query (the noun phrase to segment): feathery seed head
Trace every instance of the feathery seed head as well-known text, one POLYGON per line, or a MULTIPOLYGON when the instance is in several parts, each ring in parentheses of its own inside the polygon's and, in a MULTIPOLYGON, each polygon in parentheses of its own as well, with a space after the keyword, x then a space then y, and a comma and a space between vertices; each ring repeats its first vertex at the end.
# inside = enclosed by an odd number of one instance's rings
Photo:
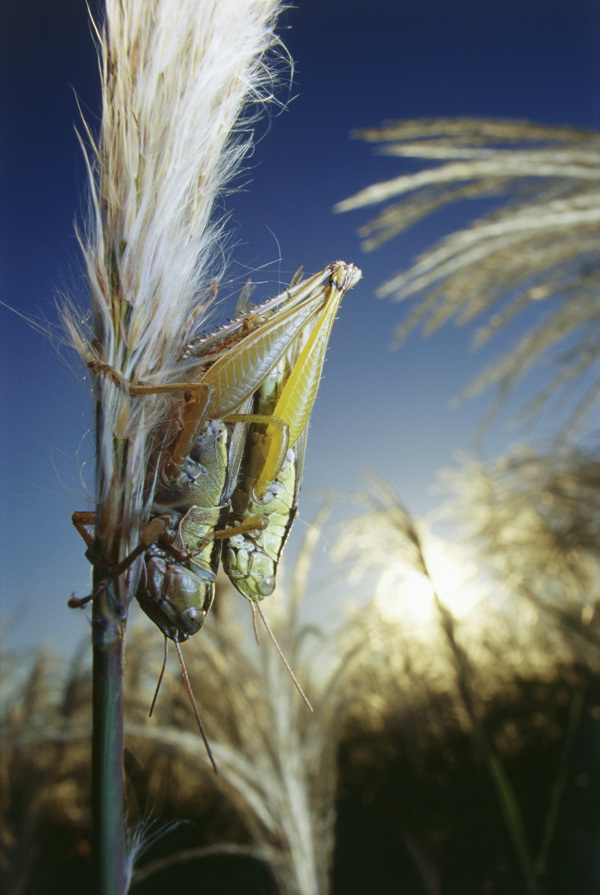
POLYGON ((84 123, 90 150, 86 155, 91 188, 90 219, 85 235, 80 236, 90 285, 92 305, 92 332, 85 332, 67 309, 64 313, 66 326, 75 345, 96 376, 98 476, 97 538, 121 541, 120 554, 133 539, 152 499, 146 478, 150 454, 168 434, 173 399, 162 395, 130 396, 126 384, 136 381, 157 385, 182 380, 177 368, 182 336, 192 312, 201 318, 212 298, 211 281, 218 256, 222 224, 212 219, 215 201, 239 166, 252 141, 247 104, 269 100, 273 71, 265 61, 265 53, 277 43, 272 27, 280 4, 273 0, 107 0, 103 29, 96 29, 102 90, 102 120, 97 140, 84 123))

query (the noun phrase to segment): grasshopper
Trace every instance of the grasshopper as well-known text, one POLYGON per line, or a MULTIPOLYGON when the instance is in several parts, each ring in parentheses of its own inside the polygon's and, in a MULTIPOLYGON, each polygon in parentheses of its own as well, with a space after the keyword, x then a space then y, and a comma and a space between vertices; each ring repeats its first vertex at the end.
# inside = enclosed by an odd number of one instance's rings
POLYGON ((180 474, 177 481, 161 487, 157 492, 155 505, 166 504, 168 512, 154 518, 164 521, 165 527, 158 542, 145 550, 143 571, 136 593, 138 604, 166 636, 173 640, 183 640, 199 631, 214 600, 215 580, 220 558, 220 541, 211 537, 219 521, 227 474, 227 429, 217 421, 211 421, 204 428, 189 456, 185 471, 180 474))
POLYGON ((258 602, 275 590, 278 563, 297 511, 297 500, 301 483, 308 422, 315 400, 322 372, 326 350, 335 317, 344 293, 358 281, 361 273, 354 267, 339 262, 331 266, 324 306, 317 318, 298 335, 255 393, 254 413, 246 417, 253 422, 247 437, 239 482, 232 495, 233 528, 239 526, 240 532, 225 540, 223 555, 224 570, 238 591, 250 601, 258 602), (244 531, 254 520, 267 520, 267 525, 244 531))
MULTIPOLYGON (((184 391, 187 395, 180 434, 164 463, 159 460, 158 482, 151 519, 143 531, 138 546, 109 573, 116 577, 143 553, 143 569, 135 595, 141 607, 165 635, 165 664, 167 639, 173 640, 192 707, 213 768, 217 770, 191 689, 179 645, 200 629, 213 602, 222 542, 226 544, 224 567, 236 588, 254 604, 274 590, 278 561, 297 509, 307 425, 317 391, 332 325, 344 292, 358 281, 361 274, 355 267, 338 262, 218 330, 187 345, 181 359, 199 359, 203 374, 198 382, 160 386, 130 385, 119 374, 102 364, 90 363, 92 370, 109 376, 116 387, 126 388, 132 395, 184 391), (223 510, 231 500, 231 527, 218 529, 223 510)), ((88 556, 94 561, 94 540, 85 527, 94 523, 94 513, 75 513, 72 520, 88 545, 88 556)), ((310 706, 259 607, 264 623, 299 692, 310 706)), ((152 712, 164 671, 164 663, 152 705, 152 712)), ((71 599, 71 605, 82 605, 86 600, 71 599)), ((148 478, 155 479, 158 472, 154 468, 148 478)))
MULTIPOLYGON (((159 461, 159 481, 152 518, 142 533, 139 545, 109 574, 120 575, 134 559, 144 553, 144 568, 136 596, 141 606, 167 637, 178 642, 186 639, 200 628, 214 598, 214 583, 220 555, 220 541, 227 539, 229 555, 242 556, 236 541, 250 531, 254 540, 273 522, 272 540, 277 544, 275 567, 286 537, 275 530, 274 508, 264 504, 266 492, 280 489, 280 477, 289 478, 291 466, 296 480, 278 515, 293 519, 301 469, 298 446, 292 462, 286 460, 289 444, 293 450, 306 426, 318 385, 328 339, 341 297, 361 276, 355 267, 338 262, 242 315, 228 325, 187 345, 181 357, 200 360, 190 368, 192 377, 201 368, 200 380, 156 386, 125 383, 103 365, 91 362, 90 367, 134 395, 184 391, 187 395, 180 434, 165 461, 159 461), (269 446, 250 493, 238 479, 247 423, 268 423, 261 444, 269 446), (217 529, 222 507, 232 498, 237 508, 232 527, 217 529), (271 416, 268 396, 282 379, 287 380, 271 416), (310 335, 300 355, 296 349, 308 331, 310 335), (288 357, 298 358, 290 371, 288 357), (255 400, 259 413, 249 413, 255 400)), ((84 527, 93 523, 93 514, 77 513, 72 520, 88 544, 88 554, 93 557, 93 540, 84 527)), ((252 477, 256 460, 245 459, 242 478, 252 477)), ((248 587, 249 599, 261 599, 264 595, 248 587)), ((72 600, 70 605, 81 605, 85 600, 72 600)))

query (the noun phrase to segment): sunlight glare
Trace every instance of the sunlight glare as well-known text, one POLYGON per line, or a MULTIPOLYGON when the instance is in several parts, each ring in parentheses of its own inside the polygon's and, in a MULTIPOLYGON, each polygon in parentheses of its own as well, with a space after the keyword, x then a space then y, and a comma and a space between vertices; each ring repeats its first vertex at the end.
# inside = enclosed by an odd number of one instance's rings
POLYGON ((375 600, 384 619, 425 628, 438 623, 439 617, 435 602, 435 593, 456 619, 465 619, 473 614, 483 602, 485 590, 481 583, 479 569, 464 547, 452 546, 426 529, 422 534, 422 545, 429 574, 429 578, 401 559, 389 565, 381 575, 376 590, 375 600))

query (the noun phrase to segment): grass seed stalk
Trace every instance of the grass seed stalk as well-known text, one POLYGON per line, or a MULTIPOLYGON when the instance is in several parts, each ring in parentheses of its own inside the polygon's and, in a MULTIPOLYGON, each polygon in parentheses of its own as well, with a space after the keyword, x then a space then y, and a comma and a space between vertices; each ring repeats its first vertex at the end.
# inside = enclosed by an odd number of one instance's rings
POLYGON ((175 379, 182 336, 192 314, 197 322, 207 311, 213 294, 211 282, 220 269, 222 223, 213 216, 215 201, 238 167, 253 139, 249 125, 260 104, 272 99, 276 39, 273 29, 279 3, 271 0, 106 0, 103 25, 92 24, 98 48, 102 110, 98 135, 86 123, 80 138, 88 167, 90 188, 89 219, 79 236, 89 283, 92 310, 82 320, 80 311, 66 307, 63 318, 75 346, 92 373, 96 410, 96 502, 94 543, 91 549, 96 593, 92 617, 94 664, 93 800, 97 891, 113 895, 127 890, 123 805, 121 676, 127 608, 136 590, 141 564, 137 559, 116 579, 109 574, 136 546, 150 513, 155 483, 147 477, 151 457, 173 424, 173 396, 162 394, 131 396, 122 384, 139 381, 163 385, 175 379))

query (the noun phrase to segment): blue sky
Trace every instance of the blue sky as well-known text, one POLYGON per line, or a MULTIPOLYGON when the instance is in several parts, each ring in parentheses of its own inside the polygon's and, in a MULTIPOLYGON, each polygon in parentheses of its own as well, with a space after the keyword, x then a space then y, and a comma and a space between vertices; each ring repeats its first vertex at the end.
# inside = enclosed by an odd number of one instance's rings
MULTIPOLYGON (((394 327, 402 319, 403 307, 374 299, 375 288, 451 225, 465 221, 461 209, 426 222, 376 253, 363 254, 356 231, 370 212, 333 215, 332 206, 368 183, 401 173, 405 161, 375 156, 368 145, 349 138, 350 130, 392 119, 445 116, 491 116, 598 128, 600 124, 600 4, 596 2, 402 2, 302 0, 281 19, 280 33, 296 65, 292 90, 279 93, 287 108, 258 124, 258 143, 241 179, 244 190, 223 200, 229 216, 230 282, 222 284, 223 318, 230 311, 241 283, 252 274, 261 282, 256 299, 275 294, 301 264, 308 274, 339 258, 361 266, 364 280, 345 298, 333 334, 309 437, 301 514, 309 522, 326 491, 350 492, 364 485, 361 475, 368 468, 389 480, 416 514, 429 512, 439 500, 431 491, 438 468, 452 464, 456 450, 466 450, 491 397, 487 396, 451 411, 450 402, 501 347, 492 345, 487 353, 469 351, 470 331, 451 327, 426 340, 416 333, 399 352, 388 351, 394 327)), ((4 0, 0 7, 2 233, 0 267, 2 301, 48 328, 56 326, 55 298, 65 292, 85 302, 85 288, 73 224, 84 208, 85 168, 73 129, 78 120, 75 90, 90 122, 97 115, 99 84, 84 0, 4 0)), ((0 600, 3 620, 10 620, 9 642, 21 647, 44 641, 57 648, 86 636, 86 619, 65 607, 70 591, 87 592, 88 568, 78 536, 70 525, 71 511, 88 507, 82 478, 90 481, 92 403, 79 360, 6 308, 0 307, 1 372, 0 545, 0 600)), ((485 455, 493 457, 521 434, 507 425, 508 409, 490 430, 484 442, 485 455)), ((300 540, 304 524, 299 522, 294 537, 300 540)))

